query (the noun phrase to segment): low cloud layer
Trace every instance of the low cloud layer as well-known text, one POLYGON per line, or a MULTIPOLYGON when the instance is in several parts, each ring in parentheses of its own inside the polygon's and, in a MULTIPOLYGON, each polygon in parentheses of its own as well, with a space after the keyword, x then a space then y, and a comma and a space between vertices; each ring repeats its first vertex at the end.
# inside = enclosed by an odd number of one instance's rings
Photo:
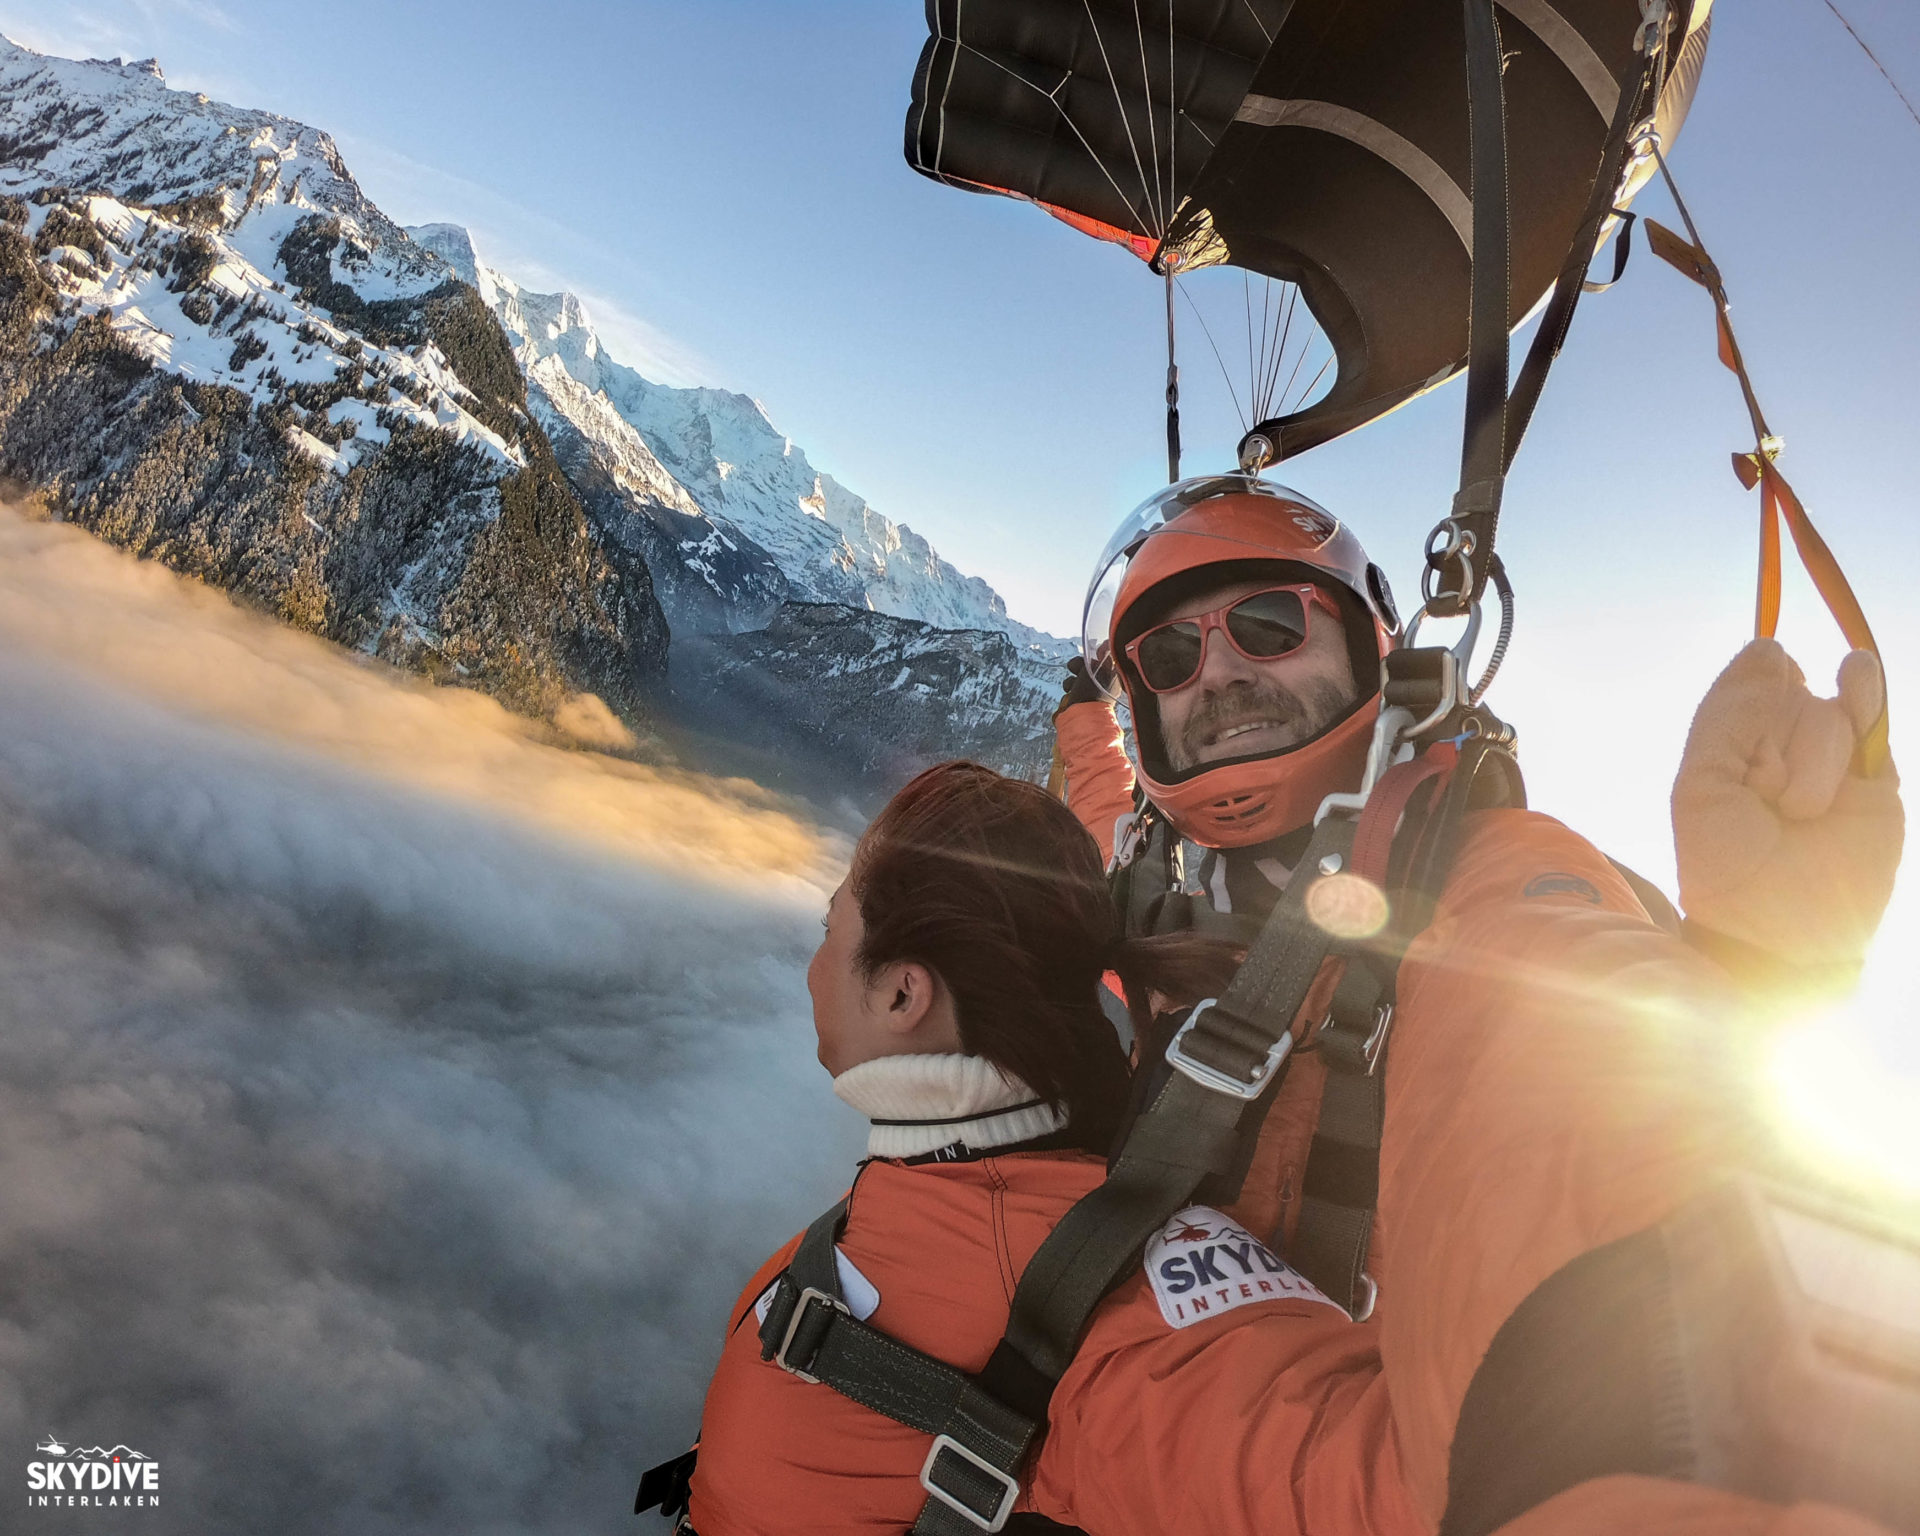
POLYGON ((21 1529, 221 1533, 626 1531, 637 1472, 687 1442, 728 1301, 767 1249, 833 1197, 860 1140, 813 1061, 802 974, 820 905, 846 850, 756 791, 564 749, 477 695, 430 689, 351 659, 66 529, 0 510, 0 1472, 20 1499, 36 1441, 132 1446, 161 1460, 160 1511, 27 1510, 21 1529))

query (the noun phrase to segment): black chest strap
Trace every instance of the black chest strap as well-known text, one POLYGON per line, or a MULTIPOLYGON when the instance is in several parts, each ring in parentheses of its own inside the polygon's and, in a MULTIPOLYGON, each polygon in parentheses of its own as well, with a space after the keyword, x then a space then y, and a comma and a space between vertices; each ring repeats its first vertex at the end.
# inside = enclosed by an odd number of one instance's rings
POLYGON ((1386 932, 1351 955, 1327 1023, 1315 1041, 1328 1069, 1302 1184, 1300 1211, 1291 1240, 1273 1244, 1312 1283, 1358 1318, 1370 1316, 1377 1291, 1367 1269, 1379 1195, 1379 1161, 1385 1123, 1386 1056, 1393 1024, 1399 963, 1410 940, 1427 927, 1473 810, 1525 805, 1524 786, 1513 756, 1500 741, 1482 737, 1458 746, 1445 745, 1388 771, 1370 797, 1356 842, 1353 870, 1392 895, 1392 921, 1386 932))
POLYGON ((1334 997, 1333 1013, 1315 1043, 1328 1068, 1302 1183, 1299 1214, 1291 1240, 1273 1244, 1305 1277, 1358 1320, 1371 1316, 1376 1290, 1367 1270, 1379 1185, 1379 1158, 1385 1119, 1384 1051, 1392 1020, 1391 977, 1374 964, 1351 962, 1334 997))
POLYGON ((1014 1358, 1006 1373, 1028 1377, 1034 1395, 1047 1394, 1065 1371, 1094 1310, 1169 1217, 1203 1193, 1224 1202, 1236 1194, 1244 1135, 1260 1121, 1286 1070, 1293 1019, 1334 945, 1331 936, 1308 917, 1310 895, 1320 881, 1344 868, 1355 830, 1350 820, 1330 816, 1316 831, 1296 876, 1282 895, 1227 991, 1198 1005, 1167 1047, 1166 1060, 1172 1068, 1132 1126, 1105 1183, 1075 1205, 1042 1244, 1017 1287, 1002 1352, 1014 1358))

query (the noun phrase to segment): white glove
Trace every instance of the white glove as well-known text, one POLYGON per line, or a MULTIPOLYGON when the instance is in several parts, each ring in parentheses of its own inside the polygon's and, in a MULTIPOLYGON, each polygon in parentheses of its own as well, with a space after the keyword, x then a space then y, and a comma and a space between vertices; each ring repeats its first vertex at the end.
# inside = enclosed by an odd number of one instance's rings
POLYGON ((1798 667, 1775 640, 1756 640, 1744 648, 1709 689, 1694 718, 1671 798, 1681 900, 1689 921, 1761 950, 1783 965, 1848 968, 1862 961, 1890 897, 1904 837, 1904 813, 1892 762, 1870 779, 1849 772, 1856 745, 1881 713, 1885 682, 1877 659, 1864 649, 1851 652, 1839 666, 1837 698, 1816 699, 1798 667))

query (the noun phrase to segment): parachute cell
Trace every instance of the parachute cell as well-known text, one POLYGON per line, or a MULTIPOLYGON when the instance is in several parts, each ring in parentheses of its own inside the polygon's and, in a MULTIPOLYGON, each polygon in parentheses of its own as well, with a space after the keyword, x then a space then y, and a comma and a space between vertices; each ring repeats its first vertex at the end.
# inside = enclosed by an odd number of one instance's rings
MULTIPOLYGON (((918 63, 906 128, 906 157, 916 170, 954 186, 1024 198, 1172 273, 1225 262, 1296 284, 1336 354, 1336 381, 1315 404, 1261 426, 1286 458, 1371 420, 1458 372, 1467 358, 1473 233, 1465 32, 1461 6, 1437 0, 927 0, 929 39, 918 63)), ((1517 324, 1554 284, 1579 231, 1617 100, 1639 77, 1641 28, 1669 11, 1634 0, 1500 0, 1511 230, 1510 325, 1517 324)), ((1670 142, 1689 104, 1704 50, 1710 0, 1680 1, 1668 19, 1673 46, 1656 128, 1670 142)), ((1652 167, 1633 161, 1615 203, 1621 207, 1652 167)))

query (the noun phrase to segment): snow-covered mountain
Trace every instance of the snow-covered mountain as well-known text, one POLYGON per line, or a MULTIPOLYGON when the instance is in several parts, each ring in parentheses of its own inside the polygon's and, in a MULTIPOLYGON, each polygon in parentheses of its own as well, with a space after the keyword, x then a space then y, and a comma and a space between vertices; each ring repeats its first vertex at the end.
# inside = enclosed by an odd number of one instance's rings
POLYGON ((578 692, 594 692, 633 721, 645 717, 647 685, 664 674, 667 631, 644 563, 597 535, 532 416, 507 341, 479 299, 363 197, 327 135, 299 123, 168 89, 156 65, 51 59, 0 38, 0 472, 33 488, 57 515, 243 596, 299 626, 441 678, 463 678, 531 714, 555 714, 578 692))
POLYGON ((653 690, 667 672, 668 615, 689 649, 674 682, 694 708, 757 668, 755 732, 774 731, 877 784, 903 756, 872 752, 826 722, 850 711, 871 741, 913 742, 911 758, 969 755, 1029 771, 1064 643, 1011 620, 999 595, 823 473, 744 394, 658 385, 608 356, 577 298, 529 291, 483 264, 455 225, 402 230, 364 196, 325 132, 167 87, 157 64, 55 60, 0 38, 0 474, 30 486, 56 515, 243 596, 299 626, 435 677, 481 686, 523 712, 564 719, 576 693, 594 693, 636 725, 673 700, 653 690), (906 686, 896 651, 938 682, 906 686))
POLYGON ((864 608, 946 629, 1001 631, 1019 644, 1059 655, 1061 642, 1011 618, 1000 595, 982 579, 963 575, 910 528, 894 522, 809 462, 805 453, 774 425, 757 399, 713 388, 677 388, 655 383, 608 355, 581 302, 573 293, 533 293, 481 261, 465 228, 439 224, 410 227, 409 234, 475 287, 511 337, 549 434, 575 429, 634 498, 695 521, 681 524, 681 560, 718 596, 768 558, 786 580, 786 594, 749 583, 745 599, 716 615, 711 605, 672 616, 699 630, 757 628, 778 596, 864 608))

